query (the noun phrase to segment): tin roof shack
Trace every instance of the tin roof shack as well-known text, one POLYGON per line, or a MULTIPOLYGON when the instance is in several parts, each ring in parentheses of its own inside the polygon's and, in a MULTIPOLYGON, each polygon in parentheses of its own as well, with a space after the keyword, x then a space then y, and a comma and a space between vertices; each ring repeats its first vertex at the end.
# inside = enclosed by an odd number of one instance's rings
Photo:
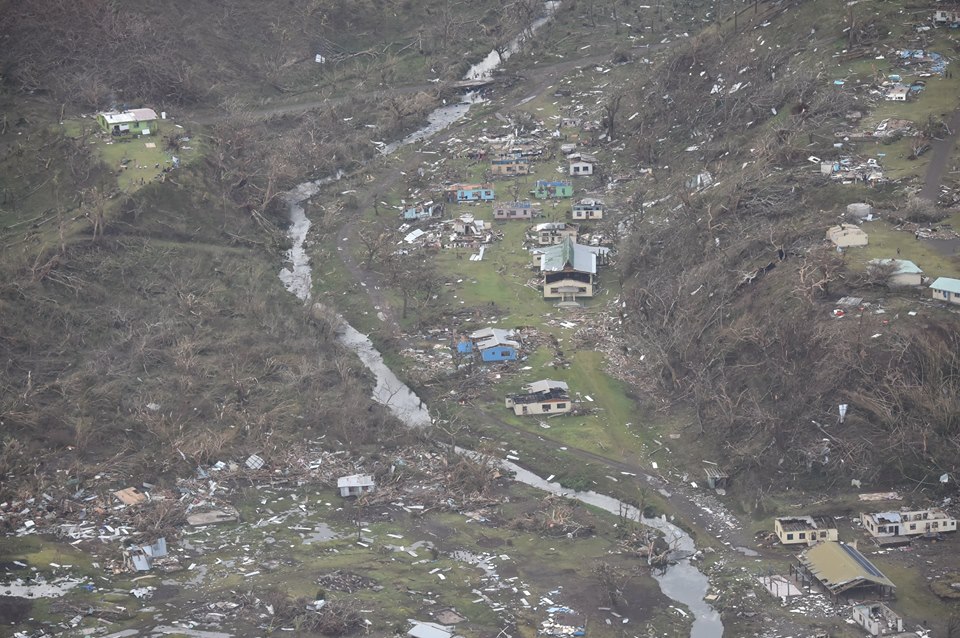
POLYGON ((559 299, 561 304, 578 305, 578 298, 591 298, 596 293, 598 265, 610 249, 578 245, 568 236, 562 243, 544 249, 540 259, 540 269, 543 276, 543 296, 546 300, 559 299))
POLYGON ((892 259, 873 259, 868 264, 868 269, 890 269, 890 273, 887 280, 887 284, 891 286, 922 286, 923 272, 914 262, 908 260, 892 259))
POLYGON ((842 224, 828 228, 825 238, 831 242, 839 248, 864 246, 868 245, 868 234, 856 225, 840 223, 842 224))
POLYGON ((515 202, 503 203, 494 207, 494 220, 509 220, 518 219, 529 220, 539 215, 539 209, 533 207, 530 201, 519 202, 515 202))
POLYGON ((704 470, 708 487, 715 490, 723 495, 728 484, 729 478, 728 474, 714 467, 705 467, 704 470))
POLYGON ((447 201, 465 202, 478 201, 494 201, 495 195, 492 185, 486 184, 455 184, 446 188, 447 201))
POLYGON ((354 474, 345 476, 338 478, 337 487, 341 497, 357 496, 374 491, 375 487, 375 483, 372 476, 364 474, 354 474))
POLYGON ((840 542, 827 541, 816 544, 799 556, 797 564, 791 568, 791 573, 801 579, 804 585, 814 580, 824 587, 834 598, 865 592, 876 594, 881 598, 892 597, 895 592, 896 586, 862 554, 852 545, 840 542))
POLYGON ((928 508, 930 509, 892 511, 873 513, 861 513, 861 522, 868 533, 876 539, 930 535, 934 535, 945 532, 957 532, 957 519, 950 516, 943 510, 938 508, 928 508))
POLYGON ((156 112, 149 108, 138 108, 119 112, 115 111, 101 112, 96 115, 96 120, 102 130, 116 136, 127 133, 142 135, 157 134, 157 124, 158 118, 156 112))
POLYGON ((930 286, 932 294, 932 298, 936 300, 946 301, 953 304, 960 304, 960 280, 946 277, 938 277, 930 286))
POLYGON ((572 218, 575 220, 598 220, 603 219, 604 205, 601 200, 589 198, 585 198, 573 205, 572 212, 572 218))
POLYGON ((886 605, 879 602, 870 602, 854 605, 851 609, 851 616, 855 622, 865 629, 872 636, 889 636, 903 632, 903 619, 886 605))
POLYGON ((896 83, 891 86, 886 90, 885 99, 889 101, 907 101, 910 95, 910 87, 902 84, 896 83))
POLYGON ((960 12, 944 10, 935 10, 933 17, 933 21, 936 26, 943 26, 948 25, 955 28, 960 25, 960 12))
POLYGON ((531 171, 531 166, 529 162, 526 158, 511 156, 513 155, 507 155, 491 160, 490 171, 495 176, 505 176, 509 177, 521 175, 528 175, 531 171))
POLYGON ((781 544, 786 545, 804 544, 811 545, 823 541, 838 541, 838 532, 835 520, 828 516, 803 516, 782 517, 776 518, 774 522, 775 532, 781 544))
POLYGON ((458 342, 457 351, 462 354, 469 354, 475 352, 480 352, 482 361, 487 362, 516 361, 520 347, 520 343, 514 339, 515 331, 495 328, 484 328, 473 332, 458 342))
POLYGON ((535 187, 531 192, 536 199, 553 199, 570 198, 573 194, 573 187, 571 182, 567 181, 555 181, 537 180, 535 187))
POLYGON ((541 246, 546 246, 559 244, 568 238, 576 241, 579 231, 579 226, 575 224, 569 224, 562 222, 545 222, 534 226, 527 232, 527 238, 532 241, 541 246))
POLYGON ((526 393, 507 396, 505 400, 505 407, 513 410, 515 414, 520 416, 527 415, 556 414, 566 413, 572 411, 572 404, 568 392, 568 385, 564 382, 547 379, 530 383, 524 386, 526 393))

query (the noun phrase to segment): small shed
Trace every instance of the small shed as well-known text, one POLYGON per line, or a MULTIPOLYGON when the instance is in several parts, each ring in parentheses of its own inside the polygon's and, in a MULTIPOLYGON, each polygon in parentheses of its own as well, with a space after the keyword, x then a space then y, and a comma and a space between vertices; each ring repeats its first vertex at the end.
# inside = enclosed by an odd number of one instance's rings
POLYGON ((947 277, 939 277, 929 286, 932 293, 932 298, 936 300, 946 301, 953 304, 960 304, 960 279, 956 279, 947 277))
POLYGON ((873 207, 867 203, 852 203, 847 205, 846 210, 847 214, 851 215, 859 219, 871 219, 874 211, 873 207))
POLYGON ((102 130, 113 135, 119 135, 127 133, 146 135, 156 134, 158 116, 153 109, 145 108, 138 108, 124 111, 110 111, 98 113, 96 119, 102 130))
POLYGON ((707 484, 710 489, 726 489, 729 478, 728 474, 714 467, 705 467, 704 470, 705 471, 707 484))
POLYGON ((842 224, 828 228, 825 238, 831 242, 839 248, 863 246, 868 245, 868 235, 863 229, 856 225, 840 223, 842 224))
POLYGON ((337 485, 341 497, 357 496, 374 491, 375 487, 375 483, 372 476, 364 474, 356 474, 339 477, 337 485))

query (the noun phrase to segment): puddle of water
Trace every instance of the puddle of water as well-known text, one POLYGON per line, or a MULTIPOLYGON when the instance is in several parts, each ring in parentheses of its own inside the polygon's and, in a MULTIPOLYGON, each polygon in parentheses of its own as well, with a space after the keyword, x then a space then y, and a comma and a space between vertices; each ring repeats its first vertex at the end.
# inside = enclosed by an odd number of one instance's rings
POLYGON ((8 584, 0 584, 0 595, 19 598, 55 598, 63 596, 69 591, 81 584, 81 581, 73 580, 61 580, 49 582, 37 582, 29 584, 21 579, 17 579, 8 584))

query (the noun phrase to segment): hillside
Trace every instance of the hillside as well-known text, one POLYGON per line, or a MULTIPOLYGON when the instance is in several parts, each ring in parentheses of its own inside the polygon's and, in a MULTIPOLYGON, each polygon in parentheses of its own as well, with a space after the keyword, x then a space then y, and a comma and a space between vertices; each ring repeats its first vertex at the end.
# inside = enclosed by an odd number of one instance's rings
POLYGON ((774 516, 825 516, 898 587, 893 606, 911 628, 956 629, 957 538, 938 533, 899 552, 874 541, 860 522, 863 512, 938 507, 954 515, 960 439, 960 356, 956 306, 934 299, 928 285, 937 277, 960 278, 957 149, 956 31, 932 21, 933 5, 792 0, 744 3, 679 2, 639 5, 618 0, 362 2, 315 0, 211 6, 185 2, 0 2, 0 317, 0 631, 0 635, 278 635, 402 635, 412 619, 438 622, 466 638, 561 635, 589 629, 589 636, 857 636, 847 603, 811 586, 781 602, 759 576, 793 576, 801 546, 776 541, 774 516), (148 134, 110 134, 93 117, 99 110, 136 106, 163 111, 148 134), (278 273, 294 266, 309 274, 307 306, 286 290, 278 273), (140 574, 133 559, 163 537, 171 552, 140 574), (837 225, 869 243, 839 250, 824 237, 837 225), (483 56, 495 72, 472 71, 479 93, 453 86, 483 56), (907 259, 924 272, 899 274, 877 260, 907 259), (396 407, 406 401, 419 414, 416 424, 396 407), (345 494, 353 482, 375 489, 345 494))

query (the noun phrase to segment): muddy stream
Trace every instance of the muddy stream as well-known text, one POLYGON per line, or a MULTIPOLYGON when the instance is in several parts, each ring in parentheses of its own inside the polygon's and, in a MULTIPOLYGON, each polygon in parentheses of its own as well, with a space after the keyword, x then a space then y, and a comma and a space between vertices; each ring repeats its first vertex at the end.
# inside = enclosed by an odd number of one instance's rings
MULTIPOLYGON (((643 517, 640 511, 625 505, 628 516, 663 533, 667 542, 674 548, 675 562, 665 569, 653 574, 665 595, 689 609, 694 618, 690 636, 694 638, 718 638, 723 635, 723 626, 718 613, 704 599, 708 589, 708 578, 689 561, 696 551, 693 539, 681 529, 664 519, 643 517)), ((354 351, 377 380, 371 398, 389 409, 394 415, 409 427, 425 427, 432 422, 427 406, 384 362, 382 357, 369 338, 358 331, 342 318, 336 335, 341 344, 354 351)), ((338 180, 341 174, 322 179, 306 182, 285 194, 291 225, 288 231, 292 246, 286 253, 286 267, 281 270, 279 277, 288 291, 306 303, 311 300, 312 270, 304 245, 311 224, 303 205, 305 201, 319 193, 323 186, 338 180)), ((437 109, 429 116, 427 125, 399 141, 384 146, 381 153, 388 155, 406 145, 427 139, 445 129, 467 114, 471 105, 483 101, 479 93, 468 93, 460 103, 447 105, 437 109)), ((621 513, 622 502, 612 497, 592 492, 572 492, 508 461, 503 461, 503 466, 516 474, 514 480, 551 493, 563 495, 597 507, 616 515, 621 513)), ((477 79, 487 77, 500 65, 502 59, 494 50, 485 59, 470 68, 464 79, 477 79)), ((546 2, 546 15, 535 22, 513 42, 503 59, 519 49, 526 38, 549 21, 560 2, 546 2)))

